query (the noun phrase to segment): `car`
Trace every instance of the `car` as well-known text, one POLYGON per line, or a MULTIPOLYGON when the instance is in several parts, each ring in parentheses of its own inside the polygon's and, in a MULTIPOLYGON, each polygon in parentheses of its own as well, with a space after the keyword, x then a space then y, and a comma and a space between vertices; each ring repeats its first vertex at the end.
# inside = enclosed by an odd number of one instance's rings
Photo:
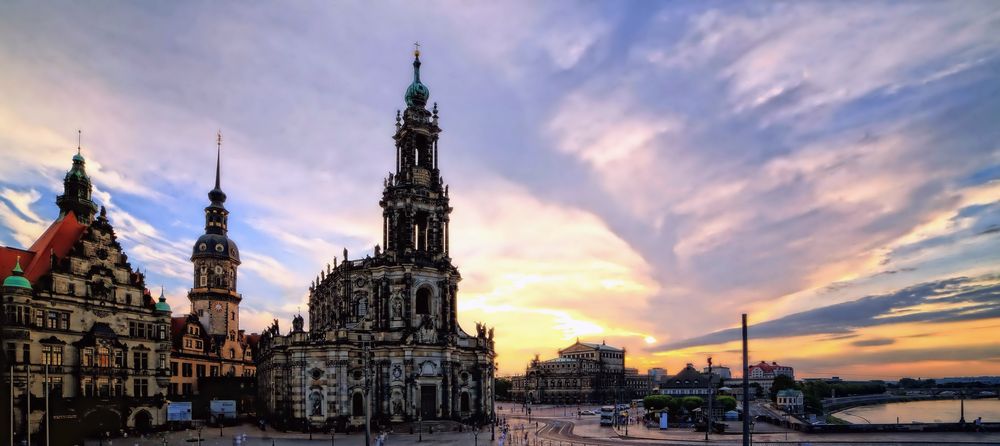
POLYGON ((590 410, 582 410, 578 413, 581 415, 596 415, 597 413, 597 412, 590 410))

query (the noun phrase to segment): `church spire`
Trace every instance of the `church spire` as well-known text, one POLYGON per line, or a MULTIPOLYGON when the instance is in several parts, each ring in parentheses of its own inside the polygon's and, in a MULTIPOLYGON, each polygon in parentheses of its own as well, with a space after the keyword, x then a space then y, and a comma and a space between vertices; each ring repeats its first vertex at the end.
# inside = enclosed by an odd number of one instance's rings
POLYGON ((420 81, 420 70, 421 62, 419 58, 420 54, 419 47, 419 43, 415 43, 413 67, 413 80, 407 89, 404 98, 408 108, 416 107, 422 109, 424 108, 429 98, 429 88, 420 81))
POLYGON ((221 143, 222 139, 221 130, 217 134, 217 158, 214 189, 209 192, 208 196, 213 206, 223 207, 223 204, 226 200, 226 194, 221 189, 220 182, 221 160, 221 143))
POLYGON ((80 144, 82 132, 78 129, 78 152, 72 158, 72 166, 64 178, 64 193, 57 197, 56 201, 60 211, 60 218, 65 217, 71 210, 81 224, 88 225, 93 219, 98 209, 97 205, 92 200, 92 186, 91 181, 85 170, 85 162, 80 144))

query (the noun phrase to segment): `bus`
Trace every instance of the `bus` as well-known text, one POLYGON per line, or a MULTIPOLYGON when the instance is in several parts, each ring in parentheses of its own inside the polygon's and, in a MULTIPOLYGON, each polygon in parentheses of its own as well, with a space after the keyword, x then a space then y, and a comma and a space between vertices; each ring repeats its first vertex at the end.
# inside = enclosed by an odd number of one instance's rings
POLYGON ((614 406, 603 406, 600 410, 600 426, 613 426, 614 422, 613 418, 616 411, 614 406))

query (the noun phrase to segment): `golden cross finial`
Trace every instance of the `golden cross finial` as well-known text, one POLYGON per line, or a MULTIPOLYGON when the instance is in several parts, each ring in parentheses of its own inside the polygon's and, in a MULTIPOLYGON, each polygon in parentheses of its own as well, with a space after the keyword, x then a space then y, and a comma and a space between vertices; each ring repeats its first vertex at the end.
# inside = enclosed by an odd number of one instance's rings
POLYGON ((419 57, 420 53, 419 49, 420 45, 419 42, 414 42, 414 55, 417 57, 419 57))

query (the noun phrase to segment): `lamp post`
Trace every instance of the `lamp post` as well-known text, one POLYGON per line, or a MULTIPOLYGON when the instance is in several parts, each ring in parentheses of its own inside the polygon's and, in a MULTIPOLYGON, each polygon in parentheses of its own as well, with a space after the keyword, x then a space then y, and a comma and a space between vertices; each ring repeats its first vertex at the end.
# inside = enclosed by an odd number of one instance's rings
POLYGON ((712 375, 712 358, 708 357, 708 382, 709 386, 708 405, 708 411, 706 417, 706 422, 705 441, 709 441, 709 433, 712 427, 712 410, 714 395, 714 387, 712 375))
POLYGON ((478 446, 478 437, 480 429, 478 426, 474 426, 472 430, 473 430, 474 440, 474 445, 477 446, 478 446))

